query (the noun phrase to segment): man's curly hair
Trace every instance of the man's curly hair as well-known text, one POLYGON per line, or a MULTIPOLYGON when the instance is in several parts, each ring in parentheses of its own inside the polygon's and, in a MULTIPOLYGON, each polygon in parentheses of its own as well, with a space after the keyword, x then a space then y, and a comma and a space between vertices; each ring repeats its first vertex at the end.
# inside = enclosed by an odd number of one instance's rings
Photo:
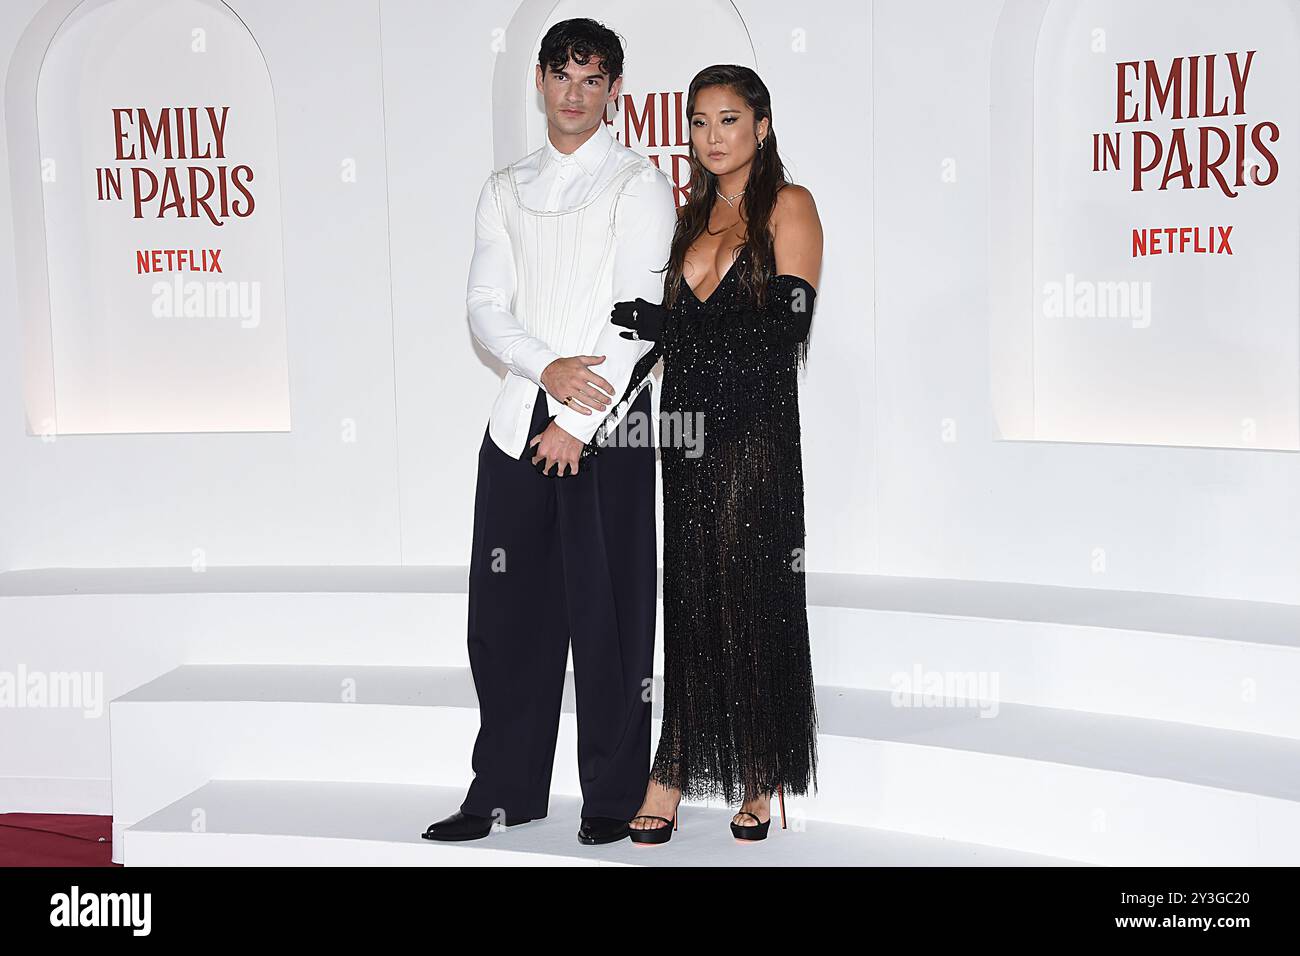
POLYGON ((549 29, 541 41, 538 63, 544 73, 564 69, 570 59, 585 66, 593 55, 599 57, 601 71, 610 85, 622 75, 624 54, 621 40, 614 32, 595 20, 587 18, 574 18, 558 22, 549 29))

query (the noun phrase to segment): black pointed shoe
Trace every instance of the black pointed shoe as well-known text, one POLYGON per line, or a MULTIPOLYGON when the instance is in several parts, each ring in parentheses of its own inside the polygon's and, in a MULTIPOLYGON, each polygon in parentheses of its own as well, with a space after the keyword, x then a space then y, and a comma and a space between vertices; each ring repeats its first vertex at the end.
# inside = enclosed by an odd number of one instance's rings
MULTIPOLYGON (((459 811, 448 817, 431 824, 421 836, 425 839, 436 841, 455 842, 485 838, 491 833, 495 817, 467 814, 459 811)), ((530 822, 534 818, 524 818, 512 819, 507 817, 504 825, 508 827, 530 822)))
POLYGON ((601 817, 583 817, 577 836, 579 842, 585 845, 596 845, 612 843, 627 838, 629 832, 628 821, 601 817))

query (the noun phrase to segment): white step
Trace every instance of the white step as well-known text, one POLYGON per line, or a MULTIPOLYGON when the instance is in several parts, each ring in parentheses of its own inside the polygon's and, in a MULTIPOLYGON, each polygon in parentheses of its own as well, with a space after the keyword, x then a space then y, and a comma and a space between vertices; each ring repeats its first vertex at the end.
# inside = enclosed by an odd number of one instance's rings
POLYGON ((666 846, 643 847, 625 841, 590 848, 576 841, 580 800, 570 797, 554 798, 547 818, 498 831, 481 840, 440 844, 420 838, 426 826, 460 801, 462 791, 439 787, 368 783, 213 780, 129 828, 125 834, 125 864, 132 866, 272 865, 276 866, 601 865, 817 866, 830 865, 913 866, 1030 866, 1071 865, 1069 861, 956 842, 835 824, 811 823, 801 829, 781 829, 779 815, 772 821, 766 841, 744 845, 730 837, 727 810, 690 807, 682 810, 679 827, 666 846))
MULTIPOLYGON (((820 687, 820 792, 786 800, 794 819, 874 827, 1097 863, 1124 865, 1294 865, 1300 861, 1300 741, 1158 721, 1002 703, 979 708, 895 706, 887 691, 820 687)), ((470 752, 479 721, 471 678, 467 668, 194 665, 182 667, 112 702, 115 833, 212 779, 313 780, 446 786, 461 795, 470 778, 470 752), (342 702, 350 688, 357 702, 342 702)), ((578 795, 571 683, 566 691, 552 792, 578 795)))
MULTIPOLYGON (((975 677, 996 699, 1038 706, 1145 717, 1300 738, 1300 606, 1084 588, 810 572, 807 577, 813 667, 819 684, 890 690, 919 670, 925 677, 975 677)), ((462 567, 213 567, 199 574, 186 568, 52 569, 0 572, 0 670, 14 670, 19 662, 47 672, 96 670, 110 699, 183 663, 249 663, 456 666, 466 665, 466 570, 462 567)), ((81 749, 81 740, 42 738, 40 750, 16 749, 15 772, 26 777, 74 776, 76 768, 49 756, 81 749)), ((14 711, 15 735, 40 738, 42 714, 14 711)), ((100 739, 100 726, 70 723, 57 733, 100 739)), ((662 611, 657 615, 656 672, 662 672, 662 611)))
POLYGON ((1180 595, 1009 583, 810 573, 807 584, 814 671, 818 684, 890 690, 915 679, 972 679, 988 687, 994 699, 1037 706, 1149 718, 1300 739, 1300 619, 1300 606, 1180 595))
MULTIPOLYGON (((1035 706, 1139 717, 1300 739, 1300 609, 1292 605, 1035 585, 809 573, 809 617, 815 677, 824 685, 888 690, 919 673, 922 681, 972 679, 996 700, 1035 706)), ((214 567, 200 573, 184 568, 54 569, 0 572, 0 673, 83 674, 103 684, 99 701, 111 700, 183 663, 432 666, 466 666, 466 573, 464 567, 214 567)), ((92 813, 110 813, 110 737, 107 719, 87 719, 80 710, 22 707, 8 710, 0 749, 0 810, 43 810, 55 805, 92 813)), ((657 618, 656 672, 662 659, 662 613, 657 618)))

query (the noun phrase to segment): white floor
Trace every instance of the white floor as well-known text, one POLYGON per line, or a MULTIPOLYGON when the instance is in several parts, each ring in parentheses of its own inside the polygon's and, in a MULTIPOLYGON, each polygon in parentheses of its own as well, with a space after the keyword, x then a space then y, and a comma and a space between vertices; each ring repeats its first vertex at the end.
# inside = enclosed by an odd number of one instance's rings
POLYGON ((317 782, 214 781, 129 828, 127 865, 697 865, 712 866, 851 865, 892 866, 1024 866, 1063 865, 1066 861, 962 843, 844 825, 804 822, 799 829, 780 829, 778 813, 764 842, 745 844, 731 838, 727 810, 698 807, 683 808, 679 828, 666 846, 637 846, 626 840, 593 848, 577 843, 579 799, 554 797, 548 818, 496 831, 485 839, 455 844, 430 842, 419 837, 428 824, 455 811, 464 793, 453 788, 317 782))

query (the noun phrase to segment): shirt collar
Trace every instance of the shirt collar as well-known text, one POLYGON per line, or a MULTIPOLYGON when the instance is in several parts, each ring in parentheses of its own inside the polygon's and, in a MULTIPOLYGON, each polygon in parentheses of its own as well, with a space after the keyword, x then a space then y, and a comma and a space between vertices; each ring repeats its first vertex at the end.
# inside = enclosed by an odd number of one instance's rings
POLYGON ((562 165, 574 163, 589 176, 594 176, 602 164, 614 142, 611 127, 602 120, 598 129, 574 152, 567 154, 557 149, 550 140, 549 132, 546 136, 542 165, 543 169, 548 163, 556 162, 562 165))

